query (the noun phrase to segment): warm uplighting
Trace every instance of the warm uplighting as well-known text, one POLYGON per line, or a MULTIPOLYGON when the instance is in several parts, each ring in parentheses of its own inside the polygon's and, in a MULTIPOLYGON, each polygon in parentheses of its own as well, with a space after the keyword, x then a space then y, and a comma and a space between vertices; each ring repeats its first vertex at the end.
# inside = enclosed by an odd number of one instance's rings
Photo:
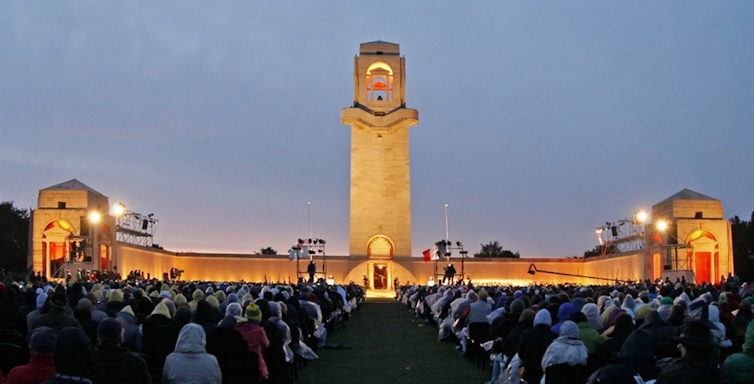
POLYGON ((669 224, 665 221, 663 220, 656 222, 656 229, 660 231, 664 231, 667 229, 668 225, 669 224))
POLYGON ((645 223, 648 217, 648 215, 646 211, 642 210, 639 210, 635 212, 634 217, 636 222, 640 224, 641 224, 645 223))
POLYGON ((97 212, 91 212, 89 215, 89 219, 90 223, 97 223, 100 221, 101 217, 101 215, 97 212))
POLYGON ((435 285, 435 282, 432 277, 430 277, 427 283, 427 286, 432 287, 435 285))
POLYGON ((113 212, 114 216, 121 216, 125 214, 126 212, 126 206, 122 203, 119 202, 113 206, 113 212))

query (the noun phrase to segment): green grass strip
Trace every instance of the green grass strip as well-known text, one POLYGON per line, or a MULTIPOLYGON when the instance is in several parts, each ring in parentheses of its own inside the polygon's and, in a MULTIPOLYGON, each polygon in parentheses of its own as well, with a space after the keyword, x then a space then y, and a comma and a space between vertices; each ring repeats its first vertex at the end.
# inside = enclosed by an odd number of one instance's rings
POLYGON ((424 324, 420 318, 416 317, 403 305, 395 301, 372 299, 364 303, 361 310, 355 311, 345 330, 338 330, 328 337, 328 345, 343 344, 343 349, 321 349, 317 352, 321 359, 309 362, 307 366, 299 371, 299 379, 295 384, 320 383, 347 383, 382 384, 403 383, 407 384, 448 383, 484 383, 490 379, 490 369, 483 370, 472 364, 468 358, 459 355, 452 342, 437 342, 437 328, 424 324))

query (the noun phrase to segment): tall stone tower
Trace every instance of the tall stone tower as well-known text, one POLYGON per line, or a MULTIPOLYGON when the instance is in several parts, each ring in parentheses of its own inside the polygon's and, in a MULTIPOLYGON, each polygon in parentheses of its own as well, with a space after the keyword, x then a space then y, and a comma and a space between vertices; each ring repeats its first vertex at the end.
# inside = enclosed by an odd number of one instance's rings
POLYGON ((343 109, 341 113, 342 124, 351 126, 350 251, 350 255, 367 256, 371 259, 391 259, 395 256, 411 256, 411 216, 409 148, 409 126, 418 125, 418 111, 406 108, 405 93, 405 58, 400 56, 399 45, 382 41, 361 43, 359 54, 354 61, 354 102, 352 107, 343 109))

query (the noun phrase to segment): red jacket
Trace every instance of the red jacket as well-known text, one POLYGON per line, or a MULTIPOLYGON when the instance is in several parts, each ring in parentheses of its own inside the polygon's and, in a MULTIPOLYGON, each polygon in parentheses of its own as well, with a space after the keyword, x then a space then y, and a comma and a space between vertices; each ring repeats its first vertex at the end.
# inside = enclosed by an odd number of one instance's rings
POLYGON ((238 324, 236 329, 240 332, 243 338, 247 343, 250 351, 258 355, 260 377, 265 379, 268 378, 268 370, 263 355, 263 350, 267 348, 270 343, 265 331, 262 327, 249 321, 238 324))
POLYGON ((55 376, 56 370, 52 354, 42 354, 32 353, 32 354, 29 364, 15 367, 10 370, 6 379, 5 384, 37 384, 45 382, 55 376))

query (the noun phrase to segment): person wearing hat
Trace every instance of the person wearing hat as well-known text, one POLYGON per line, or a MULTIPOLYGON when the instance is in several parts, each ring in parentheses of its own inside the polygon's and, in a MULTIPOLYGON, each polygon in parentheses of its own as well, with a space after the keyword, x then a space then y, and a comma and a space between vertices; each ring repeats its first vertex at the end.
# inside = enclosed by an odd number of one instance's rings
POLYGON ((262 312, 257 304, 251 301, 245 309, 243 318, 236 317, 237 322, 236 329, 239 331, 246 342, 250 351, 258 356, 259 366, 259 377, 265 380, 270 376, 263 355, 264 350, 269 347, 270 342, 264 329, 259 324, 262 319, 262 312))
POLYGON ((42 383, 53 377, 56 371, 52 353, 55 343, 57 337, 55 331, 51 328, 43 326, 35 329, 30 338, 29 347, 31 354, 31 359, 29 364, 14 367, 9 372, 4 383, 30 383, 42 383))
POLYGON ((702 320, 696 320, 689 323, 679 337, 674 337, 670 339, 677 343, 677 347, 681 352, 681 358, 675 360, 661 371, 657 379, 657 384, 668 383, 721 383, 721 373, 717 350, 717 346, 713 339, 709 324, 702 320))
POLYGON ((108 318, 99 323, 97 330, 98 343, 95 352, 95 360, 93 374, 93 383, 152 383, 146 362, 140 356, 133 353, 127 348, 122 346, 124 338, 124 330, 119 319, 108 318))
POLYGON ((41 326, 46 326, 55 330, 58 334, 63 330, 69 328, 83 329, 76 319, 66 313, 67 298, 64 292, 55 292, 50 299, 50 309, 48 313, 40 316, 34 323, 30 331, 41 326))

